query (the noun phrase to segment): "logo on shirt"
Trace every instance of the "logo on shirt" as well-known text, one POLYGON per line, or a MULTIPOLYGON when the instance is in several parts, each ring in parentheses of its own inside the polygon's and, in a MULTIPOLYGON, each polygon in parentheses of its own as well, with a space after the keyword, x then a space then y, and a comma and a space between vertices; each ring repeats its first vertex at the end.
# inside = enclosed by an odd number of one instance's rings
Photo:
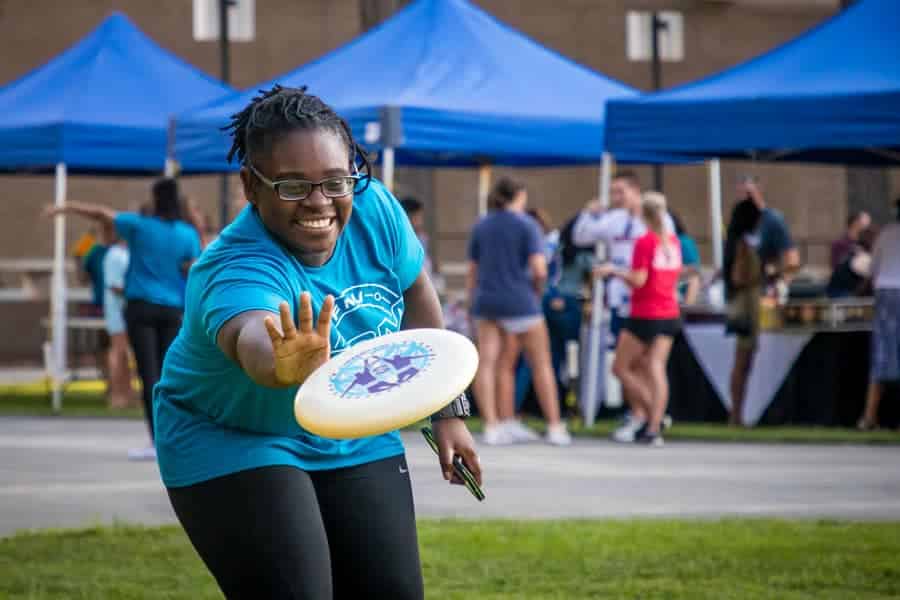
POLYGON ((682 268, 682 259, 680 251, 675 247, 670 247, 666 248, 660 245, 655 249, 652 266, 658 270, 676 270, 682 268))
POLYGON ((359 342, 397 331, 400 329, 404 307, 403 297, 388 287, 377 284, 362 284, 347 288, 336 297, 332 321, 334 339, 332 354, 336 355, 359 342))
POLYGON ((336 395, 346 398, 359 398, 394 389, 415 378, 428 368, 434 355, 433 351, 428 345, 415 341, 407 341, 380 345, 353 358, 332 374, 329 379, 331 391, 336 395))

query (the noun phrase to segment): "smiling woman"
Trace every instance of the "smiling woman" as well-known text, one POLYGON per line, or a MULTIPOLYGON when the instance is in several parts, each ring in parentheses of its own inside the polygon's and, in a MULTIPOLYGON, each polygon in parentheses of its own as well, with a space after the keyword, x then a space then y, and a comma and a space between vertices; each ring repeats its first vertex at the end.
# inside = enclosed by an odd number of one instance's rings
MULTIPOLYGON (((370 166, 343 119, 322 101, 300 89, 276 87, 256 97, 229 125, 234 141, 228 157, 240 160, 242 184, 249 204, 192 267, 188 283, 184 326, 169 352, 155 396, 159 466, 175 511, 193 544, 228 598, 423 598, 411 484, 398 432, 352 440, 324 439, 302 429, 294 419, 293 401, 299 385, 332 355, 352 345, 402 328, 443 327, 440 304, 423 267, 424 252, 398 201, 370 174, 370 166)), ((452 482, 453 456, 460 455, 481 479, 471 434, 457 414, 433 416, 444 477, 452 482)))
POLYGON ((366 155, 356 144, 346 123, 317 97, 302 92, 291 95, 286 89, 277 86, 235 116, 231 127, 235 139, 228 160, 236 156, 244 165, 241 174, 246 196, 254 206, 267 229, 299 259, 312 266, 321 266, 330 258, 338 237, 352 215, 353 190, 358 178, 357 160, 362 161, 368 184, 370 167, 366 155), (278 132, 267 126, 283 120, 288 127, 278 132), (317 135, 290 135, 294 133, 315 131, 317 135))

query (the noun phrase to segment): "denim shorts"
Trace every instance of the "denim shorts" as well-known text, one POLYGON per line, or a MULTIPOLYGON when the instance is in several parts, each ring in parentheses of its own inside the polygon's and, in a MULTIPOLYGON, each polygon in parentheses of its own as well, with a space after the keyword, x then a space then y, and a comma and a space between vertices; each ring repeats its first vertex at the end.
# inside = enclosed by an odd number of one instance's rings
POLYGON ((125 300, 121 296, 117 296, 111 301, 108 294, 105 299, 103 311, 107 333, 110 335, 125 333, 126 327, 124 318, 125 300))
POLYGON ((481 317, 476 317, 476 323, 482 321, 489 321, 495 323, 508 334, 516 335, 526 333, 544 320, 543 314, 538 315, 533 315, 518 317, 499 318, 489 319, 481 317))

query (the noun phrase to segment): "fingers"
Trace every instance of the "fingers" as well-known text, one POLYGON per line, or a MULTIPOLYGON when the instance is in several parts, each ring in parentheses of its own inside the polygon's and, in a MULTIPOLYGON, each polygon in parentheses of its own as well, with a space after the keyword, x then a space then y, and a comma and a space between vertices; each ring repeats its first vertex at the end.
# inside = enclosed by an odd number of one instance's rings
POLYGON ((333 296, 329 294, 325 299, 323 303, 318 317, 317 330, 319 335, 326 339, 330 339, 330 332, 331 320, 334 304, 334 300, 333 296))
POLYGON ((267 316, 264 320, 264 324, 273 346, 273 348, 278 348, 283 341, 282 334, 278 330, 273 317, 267 316))
MULTIPOLYGON (((273 322, 270 330, 269 317, 266 318, 266 327, 274 344, 276 338, 272 337, 273 332, 277 333, 277 340, 280 341, 296 338, 298 334, 313 333, 313 312, 311 296, 309 292, 301 292, 298 313, 298 320, 299 328, 295 326, 288 302, 283 302, 279 305, 280 321, 283 334, 277 332, 273 322)), ((334 297, 328 294, 323 303, 316 326, 316 332, 326 338, 330 336, 330 326, 334 305, 334 297)))
MULTIPOLYGON (((281 313, 281 328, 284 333, 284 339, 292 339, 297 337, 297 329, 294 325, 294 317, 291 316, 291 309, 287 302, 283 302, 278 305, 278 312, 281 313)), ((301 303, 300 308, 301 313, 303 310, 303 306, 301 303)))
POLYGON ((458 453, 462 458, 464 462, 480 486, 482 485, 482 471, 479 458, 475 450, 471 445, 458 450, 458 453))
POLYGON ((298 320, 299 326, 299 331, 302 333, 312 333, 313 314, 311 296, 309 292, 302 292, 300 296, 300 303, 298 320))
POLYGON ((283 335, 283 339, 291 339, 296 337, 296 330, 289 306, 287 302, 281 302, 279 305, 280 318, 283 335))
POLYGON ((439 447, 439 461, 444 479, 452 482, 454 478, 454 472, 452 463, 454 454, 453 449, 449 443, 446 443, 439 439, 438 441, 439 447))

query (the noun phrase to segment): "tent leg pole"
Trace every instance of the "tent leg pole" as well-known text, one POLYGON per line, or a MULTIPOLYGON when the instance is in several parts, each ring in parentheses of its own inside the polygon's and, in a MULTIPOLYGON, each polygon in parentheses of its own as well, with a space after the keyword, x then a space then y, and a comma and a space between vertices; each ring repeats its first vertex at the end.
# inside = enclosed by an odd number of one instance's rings
MULTIPOLYGON (((54 220, 54 250, 51 303, 52 309, 52 353, 53 357, 52 374, 52 408, 54 413, 59 413, 62 408, 62 387, 67 369, 66 338, 67 331, 66 318, 67 306, 65 272, 65 216, 59 213, 54 220)), ((63 207, 66 201, 66 186, 67 172, 65 163, 57 163, 56 168, 54 206, 63 207)))
POLYGON ((382 174, 383 182, 387 189, 393 193, 394 189, 395 152, 393 147, 386 147, 383 149, 382 166, 382 174))
POLYGON ((711 239, 712 247, 713 263, 716 270, 721 270, 723 263, 722 224, 722 200, 721 171, 719 159, 713 159, 708 162, 710 190, 711 239))
MULTIPOLYGON (((582 375, 585 379, 585 397, 582 401, 584 424, 588 429, 594 425, 598 408, 598 396, 601 380, 605 383, 607 379, 605 371, 606 367, 606 360, 601 360, 602 352, 601 344, 606 343, 603 333, 604 289, 604 283, 602 279, 596 279, 593 284, 591 318, 588 333, 587 349, 588 357, 582 375)), ((597 249, 597 259, 600 263, 605 260, 605 246, 598 244, 597 249)))
POLYGON ((583 415, 585 427, 589 428, 594 425, 596 416, 596 398, 601 367, 599 358, 600 350, 600 337, 599 333, 600 323, 599 314, 603 306, 601 298, 603 291, 603 283, 599 280, 594 282, 591 320, 588 337, 588 359, 583 373, 586 378, 585 398, 583 404, 584 415, 583 415))
POLYGON ((487 214, 488 206, 488 198, 491 181, 491 165, 487 164, 483 164, 479 168, 478 197, 478 216, 482 217, 487 214))
MULTIPOLYGON (((588 356, 585 369, 582 375, 585 379, 584 393, 585 397, 582 403, 585 427, 592 427, 595 422, 597 411, 599 383, 601 379, 605 383, 607 379, 606 370, 606 361, 601 359, 601 345, 605 343, 603 325, 603 317, 604 305, 603 301, 604 285, 602 280, 597 279, 593 285, 591 319, 588 331, 588 356)), ((600 171, 598 196, 601 206, 606 210, 609 206, 609 191, 611 178, 612 162, 611 154, 604 152, 600 171)), ((595 252, 598 263, 605 260, 605 247, 602 243, 597 245, 595 252)))
POLYGON ((612 158, 611 154, 604 152, 602 158, 602 163, 600 175, 598 199, 599 198, 601 206, 605 211, 609 206, 609 199, 612 164, 612 158))
POLYGON ((164 176, 168 178, 175 178, 177 171, 177 163, 175 159, 175 154, 174 150, 175 142, 175 122, 174 118, 170 118, 168 123, 167 132, 167 146, 166 157, 164 165, 164 176))

